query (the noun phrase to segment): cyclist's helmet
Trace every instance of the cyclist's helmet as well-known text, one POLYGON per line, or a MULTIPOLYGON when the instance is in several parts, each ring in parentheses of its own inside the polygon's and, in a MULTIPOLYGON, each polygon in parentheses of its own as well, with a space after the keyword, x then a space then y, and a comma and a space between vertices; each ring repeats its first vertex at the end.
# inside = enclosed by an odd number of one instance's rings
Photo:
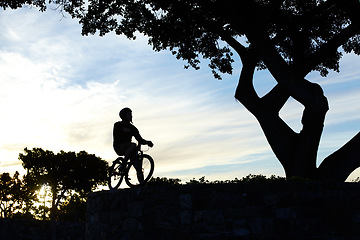
POLYGON ((130 108, 126 107, 127 108, 123 108, 119 113, 120 118, 123 120, 126 118, 126 114, 130 112, 132 112, 132 110, 130 108))

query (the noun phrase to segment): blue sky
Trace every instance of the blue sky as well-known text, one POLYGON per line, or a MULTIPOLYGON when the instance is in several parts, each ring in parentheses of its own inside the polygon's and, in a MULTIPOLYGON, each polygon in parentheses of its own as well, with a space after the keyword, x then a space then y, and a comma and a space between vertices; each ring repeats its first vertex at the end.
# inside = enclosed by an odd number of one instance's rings
MULTIPOLYGON (((156 146, 148 151, 156 161, 155 176, 181 179, 185 181, 204 176, 211 180, 240 178, 249 174, 284 175, 283 169, 273 154, 255 118, 240 104, 233 97, 241 65, 236 56, 233 75, 225 75, 222 81, 215 80, 205 62, 199 71, 183 68, 184 62, 177 60, 168 52, 154 52, 142 35, 134 41, 112 34, 103 37, 95 36, 81 37, 81 28, 77 21, 53 11, 41 13, 34 9, 20 9, 15 11, 8 10, 0 12, 0 115, 0 172, 24 171, 17 156, 26 148, 39 147, 57 152, 86 150, 110 162, 117 157, 112 148, 112 127, 114 122, 119 120, 118 113, 122 107, 133 108, 134 123, 140 130, 143 137, 153 141, 156 146)), ((360 58, 351 54, 341 59, 341 73, 330 73, 328 78, 322 78, 316 73, 308 74, 307 79, 322 84, 330 105, 320 146, 318 163, 354 136, 360 130, 360 58)), ((280 114, 289 125, 298 131, 303 107, 294 101, 289 101, 280 114)), ((258 93, 263 96, 275 82, 266 71, 256 72, 255 82, 258 93)), ((355 171, 350 178, 356 178, 360 172, 355 171)))

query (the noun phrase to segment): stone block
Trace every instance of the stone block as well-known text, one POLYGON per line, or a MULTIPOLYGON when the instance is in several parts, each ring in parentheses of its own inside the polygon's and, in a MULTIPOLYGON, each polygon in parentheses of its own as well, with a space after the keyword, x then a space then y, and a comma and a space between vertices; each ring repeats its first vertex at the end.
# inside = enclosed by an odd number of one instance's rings
POLYGON ((212 225, 224 225, 224 217, 222 211, 218 210, 206 210, 208 211, 204 211, 204 220, 205 224, 212 225))
POLYGON ((183 209, 191 209, 192 207, 192 201, 191 194, 183 194, 179 196, 179 200, 180 208, 183 209))
POLYGON ((215 191, 211 189, 207 188, 205 189, 199 189, 199 190, 192 193, 192 204, 193 208, 197 210, 204 209, 208 209, 211 204, 215 194, 215 191))
POLYGON ((231 220, 241 219, 245 217, 246 216, 246 212, 245 208, 233 208, 227 209, 227 207, 224 211, 224 215, 225 219, 233 219, 231 220))
POLYGON ((275 210, 275 217, 279 219, 287 219, 289 220, 295 217, 296 217, 296 215, 293 210, 293 209, 289 207, 284 207, 286 208, 279 208, 275 210))
POLYGON ((129 218, 124 221, 122 230, 126 232, 127 231, 141 230, 140 226, 141 226, 139 222, 136 218, 129 218))
POLYGON ((182 210, 180 213, 180 223, 183 225, 188 225, 192 224, 192 212, 189 210, 182 210))
POLYGON ((273 218, 266 218, 256 217, 258 218, 253 218, 249 220, 250 230, 251 228, 251 233, 255 235, 255 236, 264 235, 264 236, 268 235, 272 235, 274 232, 274 222, 273 218))
POLYGON ((231 232, 233 236, 237 237, 241 237, 248 236, 251 234, 250 230, 246 228, 239 228, 235 229, 231 232))
POLYGON ((143 216, 143 210, 144 206, 143 202, 131 202, 129 203, 128 204, 128 213, 129 217, 139 217, 143 216))

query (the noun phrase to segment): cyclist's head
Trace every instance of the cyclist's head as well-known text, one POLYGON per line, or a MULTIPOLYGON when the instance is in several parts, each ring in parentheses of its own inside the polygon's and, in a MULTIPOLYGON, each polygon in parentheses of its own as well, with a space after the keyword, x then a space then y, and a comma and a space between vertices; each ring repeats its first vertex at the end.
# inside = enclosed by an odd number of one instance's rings
POLYGON ((126 107, 127 108, 123 108, 119 113, 120 118, 123 120, 127 121, 128 119, 127 120, 127 115, 128 113, 132 113, 132 110, 131 109, 126 107))

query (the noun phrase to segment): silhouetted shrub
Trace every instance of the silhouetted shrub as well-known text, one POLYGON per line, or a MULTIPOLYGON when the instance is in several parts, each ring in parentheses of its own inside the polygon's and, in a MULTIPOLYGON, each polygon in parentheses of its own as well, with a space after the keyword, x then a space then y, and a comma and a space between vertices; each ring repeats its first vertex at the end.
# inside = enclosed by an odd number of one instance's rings
POLYGON ((175 178, 176 179, 172 178, 160 177, 155 177, 157 178, 153 178, 146 184, 149 185, 177 185, 181 184, 181 179, 175 178))

